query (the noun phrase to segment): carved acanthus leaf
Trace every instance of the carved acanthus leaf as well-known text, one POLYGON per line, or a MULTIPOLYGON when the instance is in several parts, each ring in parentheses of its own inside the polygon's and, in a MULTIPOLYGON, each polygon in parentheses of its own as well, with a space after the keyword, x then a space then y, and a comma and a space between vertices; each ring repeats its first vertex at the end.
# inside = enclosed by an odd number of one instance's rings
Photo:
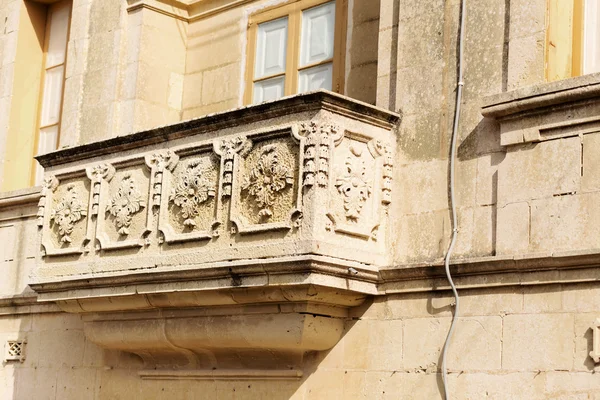
POLYGON ((80 200, 78 191, 76 189, 74 184, 69 184, 67 187, 67 192, 57 204, 52 211, 50 216, 50 220, 57 225, 61 243, 71 243, 72 241, 70 236, 73 232, 74 226, 77 222, 87 215, 84 205, 80 200))
POLYGON ((169 201, 173 202, 180 210, 181 215, 184 219, 184 225, 188 227, 194 227, 196 224, 194 218, 199 215, 199 206, 211 198, 215 196, 216 192, 214 185, 209 178, 213 170, 212 166, 205 167, 200 159, 195 159, 188 162, 178 177, 176 186, 171 191, 169 201))
POLYGON ((352 153, 353 155, 347 157, 346 164, 346 173, 342 176, 338 177, 335 185, 339 193, 343 196, 345 213, 347 220, 356 221, 359 217, 365 202, 371 196, 371 186, 366 179, 366 169, 363 161, 356 154, 352 153))
POLYGON ((128 235, 133 215, 146 206, 142 195, 136 187, 135 181, 129 173, 123 177, 118 191, 111 199, 110 203, 107 207, 107 212, 114 216, 119 235, 128 235))
POLYGON ((293 174, 290 167, 281 161, 281 157, 275 145, 268 145, 261 151, 261 155, 256 164, 244 178, 241 188, 254 198, 256 205, 260 208, 259 215, 260 219, 266 219, 272 216, 272 212, 271 208, 274 203, 275 196, 289 186, 293 185, 293 174))

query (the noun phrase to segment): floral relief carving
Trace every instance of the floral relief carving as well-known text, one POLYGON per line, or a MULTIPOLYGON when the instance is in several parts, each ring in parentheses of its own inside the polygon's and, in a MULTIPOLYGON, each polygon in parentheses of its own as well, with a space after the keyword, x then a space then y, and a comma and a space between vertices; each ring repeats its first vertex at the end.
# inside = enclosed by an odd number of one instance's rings
POLYGON ((304 186, 312 186, 316 184, 322 187, 327 186, 329 174, 330 145, 330 138, 338 136, 338 127, 331 125, 321 125, 314 121, 300 124, 300 135, 306 137, 304 152, 304 166, 303 170, 304 186))
POLYGON ((79 198, 79 194, 74 184, 69 184, 67 187, 67 192, 54 208, 51 213, 50 218, 51 221, 58 226, 58 232, 60 236, 60 242, 64 244, 73 242, 70 236, 72 234, 75 224, 80 220, 87 215, 84 205, 79 198))
POLYGON ((107 207, 107 211, 115 218, 117 228, 120 235, 128 235, 133 215, 145 207, 145 203, 142 194, 136 187, 135 181, 130 174, 126 174, 123 178, 120 186, 116 194, 111 198, 110 203, 107 207))
POLYGON ((176 186, 171 191, 169 200, 179 207, 181 215, 184 219, 184 224, 187 228, 196 226, 195 217, 199 215, 199 206, 215 196, 216 190, 209 178, 212 167, 204 167, 200 159, 195 159, 188 162, 185 168, 181 173, 178 178, 176 186))
POLYGON ((45 178, 42 184, 41 194, 38 204, 37 220, 37 224, 39 227, 43 227, 44 216, 46 204, 46 199, 49 193, 54 192, 58 186, 59 182, 55 176, 50 176, 45 178))
POLYGON ((223 174, 222 197, 230 197, 232 193, 232 188, 234 169, 233 163, 236 154, 244 155, 248 153, 252 146, 252 142, 243 136, 240 136, 230 139, 223 140, 219 142, 215 142, 214 147, 215 152, 223 158, 223 174))
POLYGON ((260 208, 259 215, 260 219, 267 219, 272 216, 272 208, 276 196, 285 189, 293 184, 293 174, 290 167, 282 162, 280 154, 277 151, 275 145, 268 145, 261 151, 261 155, 256 164, 244 178, 241 188, 254 198, 256 205, 260 208))
POLYGON ((353 153, 355 156, 348 156, 345 162, 346 170, 345 174, 337 178, 335 185, 339 193, 343 196, 345 213, 347 220, 356 221, 359 217, 365 202, 371 196, 371 187, 366 178, 366 168, 363 160, 353 153))
POLYGON ((178 155, 169 150, 165 152, 158 152, 150 154, 145 157, 146 164, 153 170, 154 176, 152 197, 154 206, 160 206, 163 180, 163 176, 165 169, 172 171, 175 167, 179 159, 178 155))

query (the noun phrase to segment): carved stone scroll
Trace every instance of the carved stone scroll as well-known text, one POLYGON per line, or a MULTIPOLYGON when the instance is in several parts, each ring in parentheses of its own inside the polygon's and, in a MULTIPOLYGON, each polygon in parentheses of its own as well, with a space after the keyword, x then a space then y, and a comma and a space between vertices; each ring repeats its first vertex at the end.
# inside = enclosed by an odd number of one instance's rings
POLYGON ((389 145, 384 143, 380 140, 373 139, 368 144, 371 154, 383 157, 382 182, 381 190, 382 194, 381 200, 382 204, 387 204, 391 203, 391 197, 393 173, 393 154, 389 145))
POLYGON ((58 179, 54 176, 49 176, 44 179, 42 186, 41 195, 38 203, 37 222, 38 227, 42 227, 44 220, 44 216, 46 205, 49 200, 48 198, 51 193, 55 191, 59 183, 58 179))
POLYGON ((252 147, 252 142, 246 138, 241 136, 216 142, 214 144, 214 149, 215 153, 221 156, 222 162, 221 175, 222 173, 222 188, 221 192, 223 197, 230 197, 232 193, 232 187, 235 171, 235 161, 236 155, 244 156, 249 152, 252 147))
POLYGON ((152 190, 152 206, 160 206, 161 202, 161 198, 163 181, 164 170, 173 171, 179 159, 178 155, 169 150, 162 152, 155 152, 145 156, 146 165, 152 170, 152 180, 151 184, 152 190))
POLYGON ((86 168, 86 173, 87 177, 91 180, 92 188, 91 211, 91 215, 97 216, 99 211, 99 201, 101 190, 102 181, 105 180, 109 182, 112 178, 114 176, 115 170, 113 166, 109 164, 102 164, 92 167, 86 168))
POLYGON ((333 143, 333 141, 338 140, 340 136, 339 128, 333 125, 327 124, 322 124, 315 121, 309 121, 311 122, 299 124, 299 135, 305 137, 303 158, 304 162, 303 169, 303 185, 309 187, 316 184, 321 187, 326 187, 328 183, 329 178, 330 160, 333 143))

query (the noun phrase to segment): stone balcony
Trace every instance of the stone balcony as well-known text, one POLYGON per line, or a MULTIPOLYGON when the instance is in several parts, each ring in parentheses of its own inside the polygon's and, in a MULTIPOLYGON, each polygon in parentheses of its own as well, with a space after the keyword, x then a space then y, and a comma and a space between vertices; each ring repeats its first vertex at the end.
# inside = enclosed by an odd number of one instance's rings
MULTIPOLYGON (((288 372, 300 366, 304 352, 330 349, 342 335, 342 318, 370 294, 375 294, 379 268, 391 265, 389 206, 395 194, 392 190, 396 114, 328 92, 318 91, 121 137, 61 150, 37 158, 47 171, 38 213, 41 243, 36 272, 30 285, 38 294, 38 301, 55 301, 65 311, 84 314, 86 334, 90 340, 106 348, 134 352, 143 358, 149 368, 179 366, 196 379, 245 375, 282 379, 299 377, 300 372, 288 372)), ((144 378, 156 377, 156 373, 146 373, 144 378)))

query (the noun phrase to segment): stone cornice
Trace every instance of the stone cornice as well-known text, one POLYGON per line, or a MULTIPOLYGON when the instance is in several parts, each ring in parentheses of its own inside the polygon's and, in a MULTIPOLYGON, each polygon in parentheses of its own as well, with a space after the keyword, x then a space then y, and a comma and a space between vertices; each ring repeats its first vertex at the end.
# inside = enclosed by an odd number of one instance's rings
MULTIPOLYGON (((97 297, 120 296, 130 296, 136 293, 151 293, 154 287, 162 287, 164 292, 184 289, 190 291, 217 291, 233 298, 236 290, 264 288, 269 284, 280 287, 307 284, 313 284, 317 287, 326 280, 329 287, 346 288, 365 295, 381 295, 404 292, 423 292, 449 289, 445 276, 443 260, 427 263, 399 265, 374 271, 358 263, 331 260, 326 257, 305 256, 287 260, 263 260, 253 265, 243 261, 215 265, 210 269, 194 268, 184 271, 175 271, 136 273, 51 282, 36 283, 31 285, 38 294, 38 301, 67 301, 70 297, 81 298, 79 291, 103 288, 107 291, 97 297), (178 281, 185 286, 173 284, 178 281)), ((505 257, 497 256, 455 260, 450 266, 459 289, 563 283, 580 283, 600 280, 600 251, 589 251, 523 255, 518 257, 505 257)))
POLYGON ((153 288, 160 292, 178 291, 183 288, 173 283, 185 283, 187 290, 211 291, 241 287, 262 287, 267 285, 280 286, 318 284, 320 279, 327 279, 329 283, 341 289, 349 289, 368 294, 376 294, 375 286, 378 281, 378 273, 371 267, 360 263, 322 256, 305 255, 266 259, 242 260, 191 265, 182 268, 172 265, 166 265, 147 269, 143 272, 133 273, 120 273, 110 272, 102 276, 84 276, 79 279, 68 279, 31 283, 29 287, 43 296, 39 299, 54 300, 66 300, 71 297, 78 298, 77 290, 101 289, 109 289, 109 293, 114 296, 154 292, 153 288))
POLYGON ((29 188, 13 191, 0 193, 0 209, 12 207, 23 206, 31 204, 32 205, 37 205, 37 203, 40 199, 41 195, 41 187, 37 186, 29 188))
POLYGON ((556 106, 563 106, 568 103, 572 103, 600 97, 600 73, 594 73, 573 78, 521 88, 513 91, 492 95, 484 99, 481 111, 483 116, 497 119, 508 118, 520 113, 537 111, 541 111, 546 108, 556 106))
POLYGON ((500 145, 509 146, 583 135, 588 133, 597 132, 600 128, 600 73, 596 73, 555 82, 541 84, 491 96, 485 99, 481 111, 485 117, 497 119, 500 125, 500 145))
POLYGON ((256 0, 230 0, 225 2, 221 2, 210 0, 191 0, 187 1, 171 0, 128 0, 128 4, 127 11, 130 13, 143 8, 154 11, 178 20, 188 23, 200 20, 252 2, 256 0))
MULTIPOLYGON (((577 251, 536 254, 525 254, 518 256, 495 256, 456 260, 451 263, 451 271, 458 289, 499 287, 504 286, 520 286, 561 283, 580 283, 600 280, 600 250, 596 249, 588 251, 577 251)), ((392 268, 380 269, 379 273, 378 294, 406 292, 419 292, 435 290, 446 290, 450 288, 446 279, 443 260, 438 260, 434 262, 399 266, 392 268)))
POLYGON ((166 142, 187 136, 200 135, 218 130, 249 123, 298 113, 322 110, 364 121, 374 125, 390 129, 400 122, 401 116, 393 112, 325 90, 320 90, 302 94, 290 96, 277 100, 207 115, 199 118, 114 138, 59 150, 35 157, 44 168, 100 156, 104 156, 142 147, 166 142))

